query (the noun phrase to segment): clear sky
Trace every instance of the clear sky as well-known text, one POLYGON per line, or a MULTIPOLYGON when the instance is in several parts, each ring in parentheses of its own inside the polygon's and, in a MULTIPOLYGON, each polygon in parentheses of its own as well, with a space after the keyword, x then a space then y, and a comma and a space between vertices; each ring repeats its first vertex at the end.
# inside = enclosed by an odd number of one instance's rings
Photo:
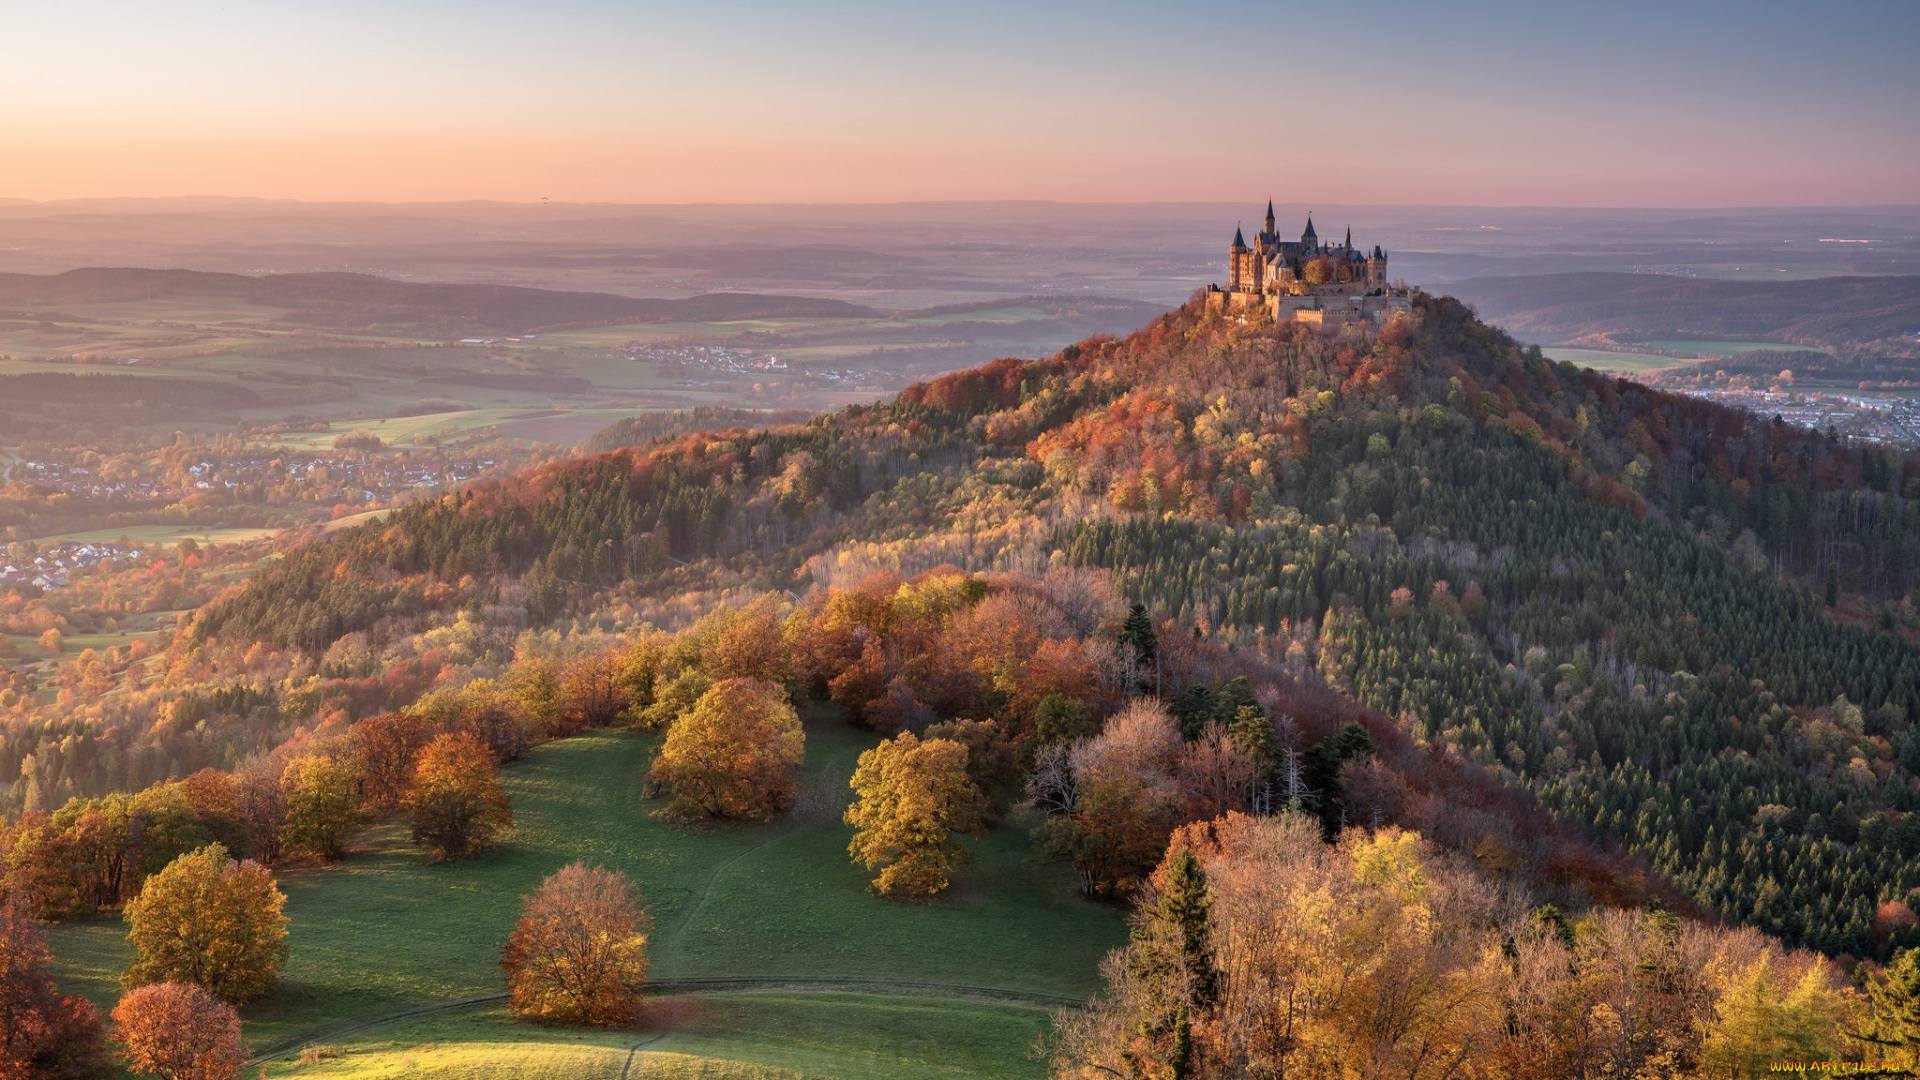
POLYGON ((378 201, 853 202, 941 199, 1205 200, 1484 205, 1690 206, 1920 203, 1920 0, 1582 0, 1173 3, 1122 0, 912 3, 618 3, 589 0, 0 0, 0 198, 207 195, 378 201))

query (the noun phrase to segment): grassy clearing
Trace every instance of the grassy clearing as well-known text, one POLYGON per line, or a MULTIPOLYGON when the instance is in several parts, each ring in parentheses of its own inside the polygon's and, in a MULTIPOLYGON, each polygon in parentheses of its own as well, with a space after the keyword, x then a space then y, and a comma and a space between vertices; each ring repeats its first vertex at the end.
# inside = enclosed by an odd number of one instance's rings
MULTIPOLYGON (((838 821, 855 759, 873 738, 832 722, 809 725, 807 814, 766 826, 689 831, 652 820, 638 780, 651 740, 607 731, 545 745, 505 774, 519 828, 505 847, 478 860, 436 867, 411 847, 397 821, 374 828, 361 841, 366 850, 335 868, 282 874, 292 926, 291 958, 280 990, 247 1010, 248 1042, 258 1049, 277 1047, 352 1021, 499 989, 498 949, 514 924, 520 897, 565 862, 582 859, 626 871, 648 900, 654 922, 652 974, 663 979, 710 976, 883 977, 1082 995, 1096 988, 1098 959, 1125 935, 1121 913, 1079 900, 1071 874, 1059 866, 1028 866, 1026 837, 1018 830, 1000 830, 978 846, 979 869, 938 903, 906 906, 868 896, 865 877, 845 856, 848 828, 838 821)), ((53 947, 66 986, 108 1006, 129 953, 117 922, 56 926, 53 947)))
POLYGON ((1028 1078, 1042 1071, 1026 1054, 1046 1024, 1045 1012, 1026 1006, 964 1000, 833 993, 766 992, 745 994, 681 996, 650 1001, 646 1018, 634 1030, 586 1031, 522 1025, 500 1008, 477 1008, 389 1026, 325 1043, 332 1056, 301 1064, 298 1058, 270 1065, 267 1076, 309 1080, 365 1080, 403 1075, 423 1080, 568 1077, 616 1079, 623 1076, 758 1080, 807 1076, 855 1080, 942 1080, 964 1077, 1028 1078))
POLYGON ((1756 351, 1799 351, 1820 353, 1827 350, 1809 346, 1774 342, 1727 341, 1663 340, 1634 343, 1651 349, 1677 353, 1689 353, 1708 356, 1733 356, 1756 351))
POLYGON ((1545 356, 1557 362, 1571 363, 1581 367, 1603 371, 1627 374, 1685 366, 1689 361, 1656 355, 1573 348, 1547 348, 1542 350, 1545 356))

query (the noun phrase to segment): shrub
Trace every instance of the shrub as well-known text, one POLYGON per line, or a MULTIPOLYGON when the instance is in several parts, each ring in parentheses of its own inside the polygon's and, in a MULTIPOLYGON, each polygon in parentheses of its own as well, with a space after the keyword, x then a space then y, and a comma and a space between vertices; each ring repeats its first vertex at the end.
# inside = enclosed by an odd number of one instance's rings
POLYGON ((138 954, 122 980, 130 988, 166 982, 192 983, 237 1004, 259 997, 271 987, 287 955, 285 901, 270 872, 255 862, 235 862, 217 843, 178 858, 147 881, 140 894, 127 904, 128 938, 138 954))
POLYGON ((611 1025, 630 1023, 637 1014, 647 975, 646 933, 651 923, 623 874, 575 862, 546 878, 535 892, 524 899, 523 914, 502 953, 501 966, 506 970, 511 1009, 520 1017, 542 1022, 611 1025))

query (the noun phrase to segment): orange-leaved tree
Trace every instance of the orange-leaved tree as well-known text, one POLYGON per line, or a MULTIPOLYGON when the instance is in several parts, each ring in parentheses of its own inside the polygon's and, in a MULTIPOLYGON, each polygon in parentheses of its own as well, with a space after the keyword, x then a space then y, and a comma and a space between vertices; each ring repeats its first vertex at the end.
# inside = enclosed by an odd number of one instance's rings
POLYGON ((472 733, 456 732, 438 736, 421 751, 405 803, 412 822, 413 842, 427 849, 436 860, 455 859, 478 852, 490 844, 500 831, 513 827, 512 808, 499 783, 498 767, 493 750, 472 733))
POLYGON ((845 821, 858 829, 849 846, 850 856, 870 870, 881 870, 871 887, 877 895, 900 899, 929 897, 947 888, 952 873, 971 865, 971 852, 952 839, 955 832, 978 833, 982 830, 982 796, 967 771, 968 748, 958 742, 935 737, 922 741, 908 731, 861 754, 851 785, 859 799, 845 812, 845 821))
POLYGON ((432 735, 430 729, 418 718, 402 712, 392 712, 362 719, 353 725, 350 732, 350 758, 360 775, 362 792, 368 805, 381 810, 389 810, 399 806, 405 795, 419 752, 432 735))
POLYGON ((691 711, 673 723, 652 767, 652 780, 673 790, 675 798, 662 814, 679 819, 723 818, 769 820, 790 805, 796 792, 798 771, 804 755, 804 736, 799 718, 779 686, 754 678, 730 678, 715 684, 702 695, 691 711))
POLYGON ((240 1034, 241 1025, 235 1009, 199 986, 170 982, 138 987, 123 997, 113 1011, 115 1034, 123 1046, 121 1057, 135 1075, 163 1077, 167 1080, 231 1080, 238 1075, 245 1053, 240 1034))
POLYGON ((518 1016, 543 1022, 615 1025, 631 1022, 637 1014, 647 975, 646 934, 651 922, 624 875, 576 861, 546 878, 535 892, 524 899, 523 914, 502 953, 501 966, 506 969, 511 1008, 518 1016))
POLYGON ((240 1003, 262 996, 271 987, 287 957, 285 899, 269 870, 254 862, 236 862, 216 843, 180 857, 147 880, 140 894, 127 904, 128 939, 138 954, 121 981, 130 988, 165 982, 184 982, 201 986, 228 1001, 240 1003))

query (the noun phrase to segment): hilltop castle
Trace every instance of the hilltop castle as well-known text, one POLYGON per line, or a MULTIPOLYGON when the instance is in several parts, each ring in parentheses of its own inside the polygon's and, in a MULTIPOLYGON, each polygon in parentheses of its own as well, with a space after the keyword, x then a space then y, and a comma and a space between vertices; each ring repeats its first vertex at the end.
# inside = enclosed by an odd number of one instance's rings
POLYGON ((1205 298, 1209 311, 1242 312, 1264 308, 1276 321, 1296 321, 1324 325, 1339 325, 1364 319, 1380 325, 1393 315, 1411 310, 1410 290, 1388 285, 1387 256, 1377 244, 1369 254, 1353 247, 1350 227, 1344 244, 1322 244, 1310 216, 1299 242, 1282 240, 1276 231, 1274 211, 1270 200, 1262 229, 1250 247, 1238 227, 1229 250, 1228 286, 1210 285, 1205 298))

